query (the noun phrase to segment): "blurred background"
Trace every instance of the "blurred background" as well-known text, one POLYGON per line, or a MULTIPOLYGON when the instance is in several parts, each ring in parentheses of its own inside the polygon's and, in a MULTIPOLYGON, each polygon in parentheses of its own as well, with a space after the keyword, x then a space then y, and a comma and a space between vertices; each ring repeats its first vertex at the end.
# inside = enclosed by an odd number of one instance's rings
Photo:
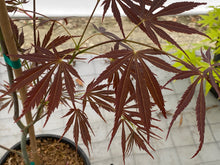
MULTIPOLYGON (((37 0, 36 3, 37 8, 36 6, 38 12, 43 13, 48 16, 56 17, 69 16, 87 16, 91 13, 94 6, 96 2, 96 0, 63 0, 59 1, 49 0, 37 0)), ((201 2, 205 2, 208 4, 196 8, 189 12, 184 13, 186 14, 203 14, 207 12, 209 10, 208 6, 215 6, 220 5, 220 0, 190 0, 188 1, 201 2)), ((26 9, 31 10, 32 8, 32 3, 33 1, 31 0, 29 3, 23 6, 26 9)), ((95 14, 97 16, 101 16, 102 14, 102 7, 99 7, 95 14)), ((169 0, 164 4, 169 4, 177 1, 175 0, 169 0)), ((13 16, 25 16, 21 13, 17 13, 13 16)), ((107 15, 111 16, 111 12, 108 12, 107 15)), ((184 0, 178 0, 178 2, 182 1, 186 1, 184 0)), ((101 4, 103 0, 101 0, 101 4)))

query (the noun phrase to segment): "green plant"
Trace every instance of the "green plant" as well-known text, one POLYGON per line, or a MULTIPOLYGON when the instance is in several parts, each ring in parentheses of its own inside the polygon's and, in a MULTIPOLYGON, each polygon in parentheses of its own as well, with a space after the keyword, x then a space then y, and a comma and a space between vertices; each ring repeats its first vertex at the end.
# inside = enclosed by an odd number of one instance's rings
MULTIPOLYGON (((212 49, 214 52, 214 54, 220 54, 220 31, 219 33, 220 27, 220 6, 215 6, 217 7, 212 6, 210 7, 212 10, 208 12, 208 15, 201 15, 201 17, 202 19, 197 22, 203 26, 201 27, 205 27, 206 28, 205 32, 211 39, 211 43, 213 43, 212 49)), ((206 45, 204 45, 208 42, 210 42, 210 40, 205 40, 204 39, 203 44, 206 49, 208 49, 206 45)))
MULTIPOLYGON (((200 137, 200 144, 196 152, 193 157, 197 155, 201 149, 204 141, 205 117, 205 99, 203 86, 207 81, 214 86, 216 75, 219 79, 218 63, 213 64, 211 61, 211 54, 210 49, 203 53, 200 59, 209 67, 202 69, 192 62, 192 58, 195 54, 188 54, 165 30, 189 34, 208 36, 197 30, 176 22, 159 20, 162 16, 179 14, 186 11, 206 3, 184 2, 178 2, 165 6, 166 0, 98 0, 90 17, 89 17, 82 34, 72 34, 65 28, 65 24, 61 24, 58 20, 52 19, 36 12, 34 7, 33 13, 17 7, 17 3, 22 2, 17 0, 6 1, 11 11, 21 11, 27 14, 33 22, 33 31, 34 39, 31 48, 27 49, 21 49, 24 42, 23 32, 19 33, 14 23, 7 22, 7 14, 4 14, 4 1, 0 0, 0 25, 7 48, 8 54, 12 61, 22 60, 22 73, 20 68, 14 70, 16 77, 10 88, 3 92, 1 98, 5 100, 7 95, 20 91, 21 98, 23 103, 23 109, 20 114, 16 106, 17 102, 14 99, 14 104, 15 120, 22 131, 22 153, 18 153, 23 156, 26 164, 30 164, 25 148, 25 140, 28 133, 33 139, 32 152, 36 151, 34 140, 34 132, 33 128, 34 124, 43 118, 46 118, 46 124, 52 114, 58 107, 61 102, 67 106, 68 110, 64 117, 69 117, 63 136, 73 125, 73 136, 77 146, 80 136, 89 151, 91 143, 91 135, 92 129, 89 123, 89 116, 87 116, 87 105, 89 104, 96 113, 105 121, 105 119, 102 114, 103 109, 115 114, 114 125, 112 129, 111 138, 109 146, 117 133, 121 130, 121 143, 124 162, 126 155, 130 153, 135 143, 141 149, 145 151, 151 156, 150 150, 153 149, 150 143, 151 138, 157 139, 158 135, 151 131, 154 129, 161 130, 153 121, 158 121, 158 119, 152 117, 153 113, 160 111, 166 119, 166 113, 164 99, 161 91, 166 87, 166 83, 163 87, 159 83, 156 76, 147 63, 147 61, 160 69, 176 74, 167 83, 167 84, 174 80, 180 80, 194 77, 191 85, 187 88, 178 104, 169 128, 168 134, 174 122, 180 113, 187 107, 195 93, 196 85, 200 88, 195 107, 197 121, 197 125, 200 137), (90 62, 100 58, 104 58, 111 59, 108 67, 96 78, 89 84, 83 94, 76 91, 75 84, 73 77, 83 81, 73 65, 74 60, 82 60, 81 55, 88 52, 96 55, 90 62), (103 20, 108 9, 111 8, 115 19, 117 22, 122 35, 118 36, 102 28, 94 26, 98 32, 86 38, 87 29, 95 12, 97 7, 101 2, 104 9, 103 16, 103 20), (185 55, 186 60, 167 52, 163 50, 159 41, 158 37, 168 41, 180 50, 185 55), (127 35, 124 31, 119 7, 119 5, 133 24, 134 22, 134 27, 127 35), (138 27, 143 31, 143 37, 152 41, 154 46, 130 39, 130 37, 138 27), (62 26, 67 35, 56 36, 53 40, 52 38, 53 31, 55 30, 54 26, 62 26), (183 71, 176 66, 173 66, 161 58, 165 55, 176 61, 184 67, 183 71), (41 32, 38 28, 42 23, 46 22, 51 24, 49 30, 42 39, 41 32), (102 45, 109 45, 109 51, 99 55, 92 51, 102 45), (72 47, 60 51, 57 47, 72 39, 72 47), (92 38, 97 38, 97 44, 86 47, 85 42, 92 38), (27 125, 23 124, 20 119, 25 116, 27 120, 27 125), (41 22, 35 15, 43 16, 45 20, 41 22), (106 37, 105 41, 99 42, 100 35, 106 37), (14 36, 15 44, 12 44, 10 36, 14 36), (141 45, 143 49, 137 49, 135 45, 141 45), (12 28, 13 35, 10 34, 10 28, 12 28), (157 111, 153 110, 157 106, 157 111)), ((40 164, 37 154, 34 160, 36 165, 40 164)), ((66 24, 68 19, 63 19, 66 24)))
MULTIPOLYGON (((201 19, 196 22, 201 25, 201 27, 205 29, 205 34, 210 37, 202 40, 198 43, 191 43, 193 47, 189 49, 185 49, 186 54, 182 51, 178 49, 174 46, 170 44, 164 46, 165 50, 170 51, 179 58, 180 58, 186 62, 189 61, 195 66, 199 68, 203 72, 211 67, 210 66, 215 67, 215 68, 214 72, 209 75, 213 75, 214 78, 210 77, 209 79, 211 79, 205 84, 206 86, 206 95, 210 90, 210 89, 214 87, 215 90, 218 91, 217 88, 220 88, 216 85, 212 86, 211 80, 215 79, 216 84, 219 84, 220 81, 219 76, 219 71, 218 64, 216 64, 219 59, 220 49, 220 8, 219 6, 213 7, 215 6, 211 6, 212 11, 209 11, 207 15, 200 15, 201 19), (210 64, 209 65, 206 61, 202 60, 203 56, 201 56, 200 49, 202 48, 206 50, 204 51, 211 51, 213 55, 212 56, 210 60, 210 64)), ((178 62, 174 64, 175 67, 179 67, 182 70, 187 70, 187 68, 183 65, 182 64, 178 62)))

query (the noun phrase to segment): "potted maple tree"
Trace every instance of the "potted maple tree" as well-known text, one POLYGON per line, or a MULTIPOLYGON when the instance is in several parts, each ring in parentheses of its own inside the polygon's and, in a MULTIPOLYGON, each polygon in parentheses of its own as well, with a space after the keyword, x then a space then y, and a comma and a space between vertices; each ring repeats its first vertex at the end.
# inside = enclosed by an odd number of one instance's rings
MULTIPOLYGON (((25 164, 31 164, 30 159, 27 153, 26 144, 27 134, 30 138, 31 153, 33 156, 33 162, 37 165, 41 165, 40 156, 38 152, 36 138, 34 128, 35 123, 45 118, 47 123, 54 111, 58 108, 60 103, 67 106, 67 111, 65 117, 69 117, 67 124, 61 139, 70 128, 73 127, 73 138, 77 147, 80 135, 88 151, 91 144, 91 135, 92 129, 89 123, 89 117, 86 110, 88 104, 104 120, 101 110, 107 110, 115 115, 109 146, 110 146, 116 134, 121 132, 121 144, 124 163, 126 154, 129 154, 135 144, 142 150, 147 152, 152 158, 150 139, 159 137, 156 133, 152 132, 153 129, 161 130, 153 121, 160 121, 153 117, 153 113, 160 111, 166 119, 165 102, 161 91, 165 89, 167 84, 174 80, 180 80, 192 78, 192 84, 187 88, 178 104, 169 128, 168 134, 174 122, 178 116, 187 106, 194 95, 196 87, 199 86, 199 91, 195 108, 197 120, 197 125, 200 137, 200 144, 196 152, 193 157, 197 155, 201 149, 204 141, 205 119, 205 97, 203 88, 205 83, 216 84, 216 80, 213 74, 219 73, 215 66, 219 66, 219 63, 211 64, 211 51, 203 52, 201 60, 208 64, 204 67, 196 66, 191 62, 191 58, 171 36, 165 30, 176 32, 208 36, 197 30, 176 22, 160 20, 162 16, 179 14, 206 3, 190 2, 176 2, 169 5, 165 5, 166 0, 97 0, 93 11, 87 22, 83 31, 81 34, 70 34, 68 30, 58 20, 49 18, 35 11, 35 2, 33 12, 17 8, 16 4, 22 2, 17 0, 8 1, 0 0, 0 26, 7 50, 4 55, 6 62, 14 71, 15 79, 11 81, 10 87, 3 91, 1 98, 13 93, 14 109, 15 114, 14 119, 22 132, 21 147, 22 152, 18 152, 24 160, 25 164), (75 60, 82 60, 81 55, 88 52, 96 55, 90 62, 101 58, 110 60, 109 66, 96 78, 92 80, 84 91, 77 92, 74 78, 84 82, 73 64, 75 60), (103 7, 103 20, 108 9, 111 8, 115 19, 118 25, 122 35, 118 36, 102 28, 94 26, 98 33, 86 38, 87 29, 92 19, 97 8, 101 4, 103 7), (8 5, 8 10, 14 11, 18 10, 27 14, 33 22, 33 42, 30 49, 25 50, 21 47, 24 42, 23 32, 19 33, 13 21, 10 21, 6 8, 5 1, 8 5), (182 51, 188 60, 184 60, 163 50, 159 41, 158 37, 168 41, 182 51), (159 84, 157 77, 149 66, 148 62, 158 68, 174 74, 165 85, 159 84), (134 25, 134 27, 127 35, 124 31, 119 6, 134 25), (153 42, 148 44, 130 39, 131 34, 133 34, 137 28, 141 29, 145 38, 153 42), (52 39, 52 35, 55 25, 61 25, 69 35, 62 35, 52 39), (44 38, 40 37, 40 31, 37 27, 45 21, 52 24, 49 29, 44 38), (164 55, 185 66, 186 70, 181 70, 162 59, 164 55), (106 37, 105 41, 98 40, 93 46, 86 46, 85 43, 93 37, 99 37, 100 35, 106 37), (109 45, 109 51, 98 54, 92 50, 102 45, 109 45), (69 40, 73 40, 73 46, 60 51, 57 47, 69 40), (18 112, 16 94, 18 91, 23 105, 23 109, 21 113, 18 112), (39 19, 36 15, 44 16, 45 20, 37 23, 39 19), (23 124, 21 118, 26 117, 27 125, 23 124), (135 46, 140 45, 141 49, 135 46)), ((63 19, 65 23, 68 19, 63 19)), ((13 76, 8 76, 12 79, 13 76)))

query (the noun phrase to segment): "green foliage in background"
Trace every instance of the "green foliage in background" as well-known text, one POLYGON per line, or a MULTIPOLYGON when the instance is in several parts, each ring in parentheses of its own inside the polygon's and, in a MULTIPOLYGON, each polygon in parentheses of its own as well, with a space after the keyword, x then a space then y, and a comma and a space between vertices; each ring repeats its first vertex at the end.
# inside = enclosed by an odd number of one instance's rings
MULTIPOLYGON (((201 15, 202 20, 201 20, 197 22, 203 26, 201 27, 206 27, 206 29, 205 33, 211 38, 211 43, 214 43, 215 46, 213 47, 212 48, 215 54, 220 54, 220 6, 215 7, 211 6, 212 10, 207 14, 209 15, 201 15)), ((210 42, 210 40, 207 40, 207 39, 203 41, 204 43, 209 42, 210 42)))
MULTIPOLYGON (((166 51, 172 52, 173 54, 187 62, 188 61, 189 61, 194 65, 200 67, 200 70, 203 71, 210 67, 207 63, 202 60, 202 57, 200 51, 201 47, 203 47, 203 49, 208 50, 210 47, 213 57, 213 59, 212 64, 213 64, 219 60, 220 60, 220 6, 215 7, 211 5, 212 10, 207 13, 209 14, 205 15, 200 15, 201 18, 202 19, 196 22, 202 26, 205 30, 204 33, 211 38, 206 38, 199 43, 191 43, 192 47, 189 49, 184 49, 185 53, 173 45, 169 43, 168 44, 164 46, 166 51)), ((177 62, 172 65, 179 68, 182 70, 188 70, 185 66, 180 63, 177 62)), ((216 74, 220 74, 220 70, 220 69, 217 69, 219 72, 213 74, 215 78, 217 83, 219 84, 220 80, 216 74)), ((212 86, 207 81, 206 86, 206 94, 207 94, 212 86)))

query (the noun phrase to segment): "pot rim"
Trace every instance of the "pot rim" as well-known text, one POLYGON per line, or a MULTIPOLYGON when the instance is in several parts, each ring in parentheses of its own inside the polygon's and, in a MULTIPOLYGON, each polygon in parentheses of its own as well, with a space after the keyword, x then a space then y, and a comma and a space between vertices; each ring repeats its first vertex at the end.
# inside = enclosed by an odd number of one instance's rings
MULTIPOLYGON (((79 155, 83 160, 85 165, 90 165, 90 163, 89 159, 86 154, 80 146, 78 144, 77 148, 77 152, 79 155)), ((61 136, 54 134, 38 134, 40 135, 36 135, 37 140, 38 139, 45 138, 52 138, 58 140, 62 137, 61 136)), ((64 137, 63 136, 61 140, 60 141, 60 142, 65 143, 69 145, 70 145, 71 148, 76 149, 76 146, 74 142, 68 138, 64 137)), ((4 163, 11 152, 9 151, 7 151, 2 157, 0 160, 0 165, 2 165, 4 163)), ((20 142, 18 142, 12 146, 11 149, 19 149, 20 147, 20 142)), ((30 143, 29 136, 26 141, 27 145, 28 144, 30 143)))

